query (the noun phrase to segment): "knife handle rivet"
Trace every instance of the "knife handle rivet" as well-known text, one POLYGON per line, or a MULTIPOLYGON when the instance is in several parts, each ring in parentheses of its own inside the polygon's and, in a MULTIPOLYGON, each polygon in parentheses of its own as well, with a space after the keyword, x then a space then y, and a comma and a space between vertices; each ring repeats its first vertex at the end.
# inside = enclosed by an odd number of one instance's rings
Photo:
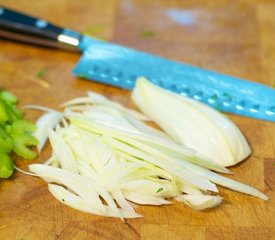
POLYGON ((42 19, 38 19, 35 23, 36 27, 41 28, 43 28, 47 27, 48 23, 48 22, 42 19))

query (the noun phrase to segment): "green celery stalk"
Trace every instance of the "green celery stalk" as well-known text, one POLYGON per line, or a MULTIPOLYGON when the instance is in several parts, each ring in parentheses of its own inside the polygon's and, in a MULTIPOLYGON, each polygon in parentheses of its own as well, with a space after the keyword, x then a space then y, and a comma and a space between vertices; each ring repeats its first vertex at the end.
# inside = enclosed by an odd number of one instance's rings
POLYGON ((10 105, 16 105, 18 102, 18 100, 14 95, 7 91, 2 91, 0 94, 0 98, 5 102, 10 105))
POLYGON ((20 135, 16 135, 12 138, 13 142, 13 150, 17 155, 22 157, 26 159, 32 160, 32 159, 36 158, 37 154, 33 151, 28 148, 30 146, 35 146, 38 144, 38 140, 33 136, 31 135, 24 134, 20 135))
POLYGON ((38 144, 38 140, 34 136, 30 135, 36 130, 36 126, 32 123, 28 121, 23 119, 23 112, 17 108, 18 99, 14 95, 7 91, 0 91, 0 178, 7 178, 12 175, 14 168, 13 162, 9 155, 13 150, 17 155, 27 159, 33 159, 38 155, 27 147, 31 146, 35 146, 38 144))
POLYGON ((13 163, 11 159, 7 153, 4 153, 0 152, 0 178, 7 178, 11 176, 13 172, 14 168, 14 167, 13 163))
POLYGON ((9 116, 6 110, 5 104, 0 98, 0 125, 4 125, 9 119, 9 116))

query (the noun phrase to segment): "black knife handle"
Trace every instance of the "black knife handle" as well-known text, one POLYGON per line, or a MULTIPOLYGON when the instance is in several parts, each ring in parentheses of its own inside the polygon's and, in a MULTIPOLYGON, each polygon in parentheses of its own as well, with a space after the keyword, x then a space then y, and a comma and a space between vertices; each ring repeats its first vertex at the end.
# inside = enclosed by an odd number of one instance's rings
POLYGON ((32 44, 48 47, 65 49, 68 50, 79 51, 78 46, 81 39, 81 35, 73 30, 65 29, 50 23, 48 21, 23 14, 0 6, 0 37, 32 44))

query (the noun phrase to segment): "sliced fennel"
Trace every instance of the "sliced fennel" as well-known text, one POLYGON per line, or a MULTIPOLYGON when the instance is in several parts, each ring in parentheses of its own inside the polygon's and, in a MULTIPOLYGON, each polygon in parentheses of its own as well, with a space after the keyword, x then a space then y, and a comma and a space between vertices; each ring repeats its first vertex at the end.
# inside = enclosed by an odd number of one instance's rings
POLYGON ((36 122, 37 129, 34 133, 34 135, 38 140, 39 144, 38 142, 37 148, 39 153, 40 153, 44 146, 49 136, 48 135, 48 129, 55 129, 59 123, 63 120, 64 120, 64 114, 47 107, 36 105, 25 105, 24 107, 25 109, 29 109, 41 111, 46 112, 46 113, 41 116, 36 122))
POLYGON ((39 118, 36 124, 38 127, 34 134, 34 135, 39 141, 39 143, 37 147, 38 148, 38 152, 42 152, 41 151, 45 144, 47 140, 48 136, 48 129, 53 129, 58 125, 62 118, 63 117, 61 113, 54 111, 50 111, 46 113, 40 118, 39 118))
MULTIPOLYGON (((171 200, 177 200, 196 210, 201 210, 214 207, 221 203, 223 198, 217 195, 218 191, 216 184, 267 200, 267 196, 254 188, 219 175, 213 171, 224 173, 231 173, 227 169, 193 149, 180 145, 170 138, 167 134, 144 123, 147 119, 144 115, 113 102, 98 94, 89 92, 89 96, 71 100, 64 104, 64 113, 50 112, 45 114, 40 121, 44 123, 47 118, 49 122, 46 133, 44 124, 38 124, 38 131, 43 132, 43 138, 48 136, 52 147, 52 155, 45 164, 33 164, 29 166, 30 171, 49 183, 49 191, 61 202, 75 209, 97 215, 122 218, 136 218, 141 217, 134 208, 133 203, 149 205, 163 205, 172 204, 171 200)), ((228 129, 227 136, 232 136, 228 129)), ((242 156, 242 150, 237 153, 242 156)), ((241 139, 235 146, 240 145, 241 139)))
POLYGON ((114 102, 110 100, 104 96, 94 92, 90 91, 88 93, 88 97, 83 97, 70 100, 62 104, 61 107, 65 107, 74 109, 75 110, 88 110, 94 107, 99 105, 104 108, 106 109, 119 111, 120 113, 124 115, 131 116, 140 120, 149 120, 146 116, 139 112, 126 108, 120 104, 116 102, 114 102))
POLYGON ((49 190, 53 195, 55 197, 62 203, 80 211, 97 215, 109 217, 128 218, 138 218, 143 216, 133 211, 122 208, 118 210, 120 211, 114 211, 114 209, 109 206, 105 206, 105 208, 103 212, 98 210, 100 209, 99 208, 95 208, 89 201, 88 203, 82 199, 82 198, 61 186, 54 184, 48 184, 49 190))
POLYGON ((250 148, 244 137, 238 128, 225 116, 214 109, 200 102, 176 94, 163 89, 153 84, 144 78, 139 78, 131 97, 138 107, 172 137, 176 141, 196 150, 205 156, 224 166, 232 166, 246 158, 251 152, 250 148))
POLYGON ((210 169, 225 173, 229 172, 228 170, 214 162, 197 154, 194 150, 179 145, 171 141, 172 140, 163 139, 150 135, 144 133, 139 131, 132 131, 132 129, 125 130, 125 125, 121 127, 115 126, 111 127, 104 123, 99 122, 95 121, 91 121, 91 119, 83 117, 79 117, 71 116, 70 120, 73 126, 77 126, 84 130, 92 132, 96 134, 102 134, 104 133, 121 140, 128 141, 131 139, 146 143, 147 145, 151 145, 156 148, 160 148, 164 151, 172 155, 181 157, 188 161, 193 162, 199 165, 201 165, 210 169), (125 131, 122 131, 123 128, 125 131))
POLYGON ((197 210, 202 210, 208 208, 212 208, 218 205, 222 202, 223 198, 219 196, 203 195, 181 195, 175 198, 177 201, 181 201, 188 205, 189 206, 197 210))

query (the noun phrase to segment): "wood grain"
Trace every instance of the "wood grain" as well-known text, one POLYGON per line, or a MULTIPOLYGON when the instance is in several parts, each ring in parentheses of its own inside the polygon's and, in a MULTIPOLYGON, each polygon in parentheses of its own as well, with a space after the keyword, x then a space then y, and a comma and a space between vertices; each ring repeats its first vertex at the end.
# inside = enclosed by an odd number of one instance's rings
MULTIPOLYGON (((0 0, 0 5, 6 6, 48 19, 53 22, 82 32, 93 33, 100 37, 122 44, 181 61, 245 78, 275 87, 275 2, 271 0, 254 1, 246 0, 229 0, 213 1, 147 0, 84 0, 80 1, 66 0, 55 1, 51 0, 38 1, 22 0, 0 0), (185 17, 183 22, 178 22, 169 17, 172 11, 181 11, 185 17), (144 35, 145 30, 152 32, 148 36, 144 35)), ((200 212, 190 209, 179 203, 169 206, 158 207, 142 206, 138 207, 138 212, 144 215, 144 218, 122 222, 118 220, 89 215, 74 210, 62 205, 50 195, 44 181, 17 172, 11 179, 0 181, 0 236, 1 240, 88 239, 100 240, 119 239, 165 240, 190 239, 206 240, 215 239, 253 239, 268 240, 275 239, 275 133, 275 124, 233 115, 228 115, 245 134, 253 150, 252 156, 242 163, 232 168, 235 173, 232 178, 251 185, 265 192, 271 199, 266 202, 221 188, 220 193, 226 199, 220 207, 200 212)), ((28 104, 38 104, 53 107, 73 97, 84 95, 88 89, 92 89, 128 106, 132 105, 127 91, 76 78, 70 73, 81 55, 0 40, 0 86, 13 92, 21 99, 21 106, 28 104), (40 79, 36 74, 42 69, 46 69, 45 75, 40 79)), ((48 146, 36 162, 43 162, 51 152, 48 146)), ((16 164, 20 167, 26 169, 29 161, 17 159, 16 164)), ((27 110, 26 117, 35 120, 39 113, 27 110)))

